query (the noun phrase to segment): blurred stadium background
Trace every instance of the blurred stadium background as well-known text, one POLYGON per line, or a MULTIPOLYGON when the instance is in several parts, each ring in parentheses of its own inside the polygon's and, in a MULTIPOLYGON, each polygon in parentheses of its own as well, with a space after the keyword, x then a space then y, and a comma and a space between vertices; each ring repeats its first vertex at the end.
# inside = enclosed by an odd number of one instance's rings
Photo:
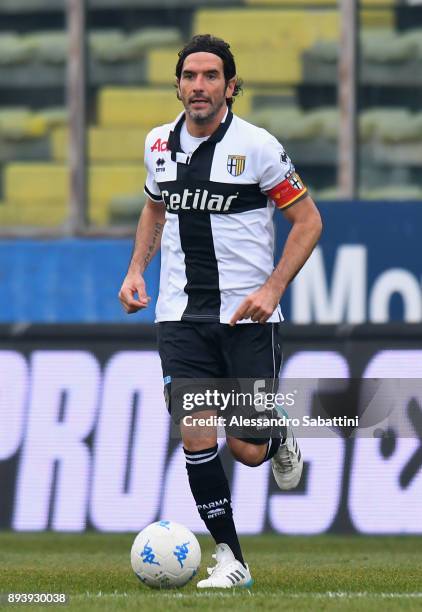
MULTIPOLYGON (((415 0, 361 0, 358 11, 359 53, 357 76, 356 155, 344 147, 338 89, 346 75, 339 70, 342 13, 338 2, 325 0, 91 0, 85 4, 86 44, 78 47, 69 35, 72 12, 85 3, 61 0, 0 0, 0 387, 0 529, 78 531, 91 527, 104 531, 137 531, 158 517, 169 517, 204 532, 187 490, 181 448, 169 435, 161 387, 161 373, 154 340, 153 309, 126 318, 116 297, 128 263, 135 225, 144 201, 143 147, 147 130, 171 119, 181 110, 172 87, 177 50, 195 33, 211 32, 230 41, 246 91, 235 103, 234 112, 274 133, 285 146, 322 211, 326 227, 320 245, 284 299, 286 368, 292 376, 422 378, 422 265, 420 236, 422 217, 422 2, 415 0), (347 195, 341 182, 341 155, 350 155, 347 195), (86 83, 82 64, 77 62, 86 50, 86 83)), ((302 440, 307 469, 300 489, 290 494, 275 491, 266 465, 255 471, 231 463, 224 450, 240 532, 253 534, 268 530, 303 535, 329 532, 377 534, 422 533, 421 420, 422 397, 417 388, 402 407, 404 419, 411 418, 415 436, 401 439, 394 430, 388 438, 344 439, 331 435, 324 440, 302 440), (256 504, 247 503, 250 488, 256 490, 256 504), (410 399, 418 409, 408 412, 410 399)), ((157 294, 159 258, 148 269, 147 284, 154 302, 157 294)), ((278 251, 287 230, 281 216, 276 218, 278 251)))

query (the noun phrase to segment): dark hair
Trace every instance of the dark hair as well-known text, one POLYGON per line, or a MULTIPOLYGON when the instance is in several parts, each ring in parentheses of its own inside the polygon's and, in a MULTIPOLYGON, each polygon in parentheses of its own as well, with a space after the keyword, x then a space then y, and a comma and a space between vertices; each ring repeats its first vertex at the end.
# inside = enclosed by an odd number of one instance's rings
MULTIPOLYGON (((182 72, 183 64, 187 56, 193 53, 204 52, 213 53, 222 59, 223 63, 223 68, 226 85, 229 80, 236 76, 236 67, 234 57, 230 49, 230 45, 222 39, 209 34, 195 35, 179 52, 178 55, 179 59, 176 65, 176 77, 180 80, 182 72)), ((243 84, 241 79, 237 79, 232 98, 226 99, 226 102, 230 109, 234 101, 233 98, 243 90, 242 86, 243 84)))

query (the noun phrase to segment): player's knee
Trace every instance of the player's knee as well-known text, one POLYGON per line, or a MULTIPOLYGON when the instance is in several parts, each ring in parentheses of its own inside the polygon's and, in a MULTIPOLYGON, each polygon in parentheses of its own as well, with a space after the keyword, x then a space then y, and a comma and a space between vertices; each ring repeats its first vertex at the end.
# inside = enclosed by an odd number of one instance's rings
POLYGON ((236 460, 250 467, 255 467, 260 465, 263 461, 265 457, 266 449, 266 445, 257 445, 244 442, 239 440, 231 439, 229 445, 232 454, 236 460))
POLYGON ((185 449, 191 452, 197 452, 201 450, 212 448, 217 445, 217 441, 216 437, 210 436, 183 436, 183 445, 185 449))

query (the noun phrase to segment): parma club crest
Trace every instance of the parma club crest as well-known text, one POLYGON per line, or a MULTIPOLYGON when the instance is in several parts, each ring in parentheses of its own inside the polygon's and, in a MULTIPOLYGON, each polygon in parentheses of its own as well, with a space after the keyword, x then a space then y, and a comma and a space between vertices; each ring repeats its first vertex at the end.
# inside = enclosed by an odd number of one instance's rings
POLYGON ((242 174, 245 168, 246 156, 236 155, 229 155, 227 161, 227 169, 230 174, 236 177, 242 174))
POLYGON ((304 187, 299 177, 296 173, 292 173, 288 178, 288 181, 293 188, 300 191, 304 189, 304 187))

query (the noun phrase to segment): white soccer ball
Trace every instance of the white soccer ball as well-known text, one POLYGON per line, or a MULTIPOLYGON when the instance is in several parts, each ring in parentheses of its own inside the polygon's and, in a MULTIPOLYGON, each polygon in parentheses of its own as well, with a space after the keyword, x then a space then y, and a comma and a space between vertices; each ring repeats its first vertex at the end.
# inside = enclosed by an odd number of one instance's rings
POLYGON ((175 522, 163 520, 147 525, 135 538, 131 551, 131 565, 137 577, 147 586, 155 588, 168 588, 181 587, 191 580, 198 570, 201 559, 201 551, 197 538, 187 527, 175 522))

